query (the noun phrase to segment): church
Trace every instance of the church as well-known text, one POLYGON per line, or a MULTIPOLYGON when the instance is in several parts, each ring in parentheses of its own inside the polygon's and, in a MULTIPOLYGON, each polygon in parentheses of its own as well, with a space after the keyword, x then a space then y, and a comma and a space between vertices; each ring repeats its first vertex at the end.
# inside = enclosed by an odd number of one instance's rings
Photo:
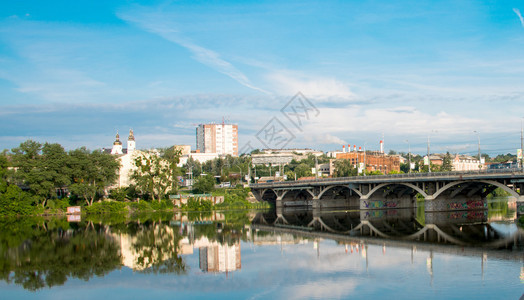
POLYGON ((115 155, 119 155, 128 154, 132 153, 136 148, 135 142, 134 133, 132 129, 130 129, 127 144, 127 148, 123 150, 122 143, 118 132, 117 130, 116 138, 113 144, 113 146, 111 150, 111 154, 115 155))
POLYGON ((117 130, 116 138, 111 149, 105 149, 106 152, 109 152, 113 155, 118 155, 118 159, 120 163, 119 178, 117 182, 112 188, 124 187, 128 187, 131 183, 131 178, 132 173, 136 168, 134 164, 135 158, 142 152, 136 149, 136 145, 135 140, 134 133, 132 129, 130 129, 128 138, 127 143, 127 148, 123 148, 118 131, 117 130))

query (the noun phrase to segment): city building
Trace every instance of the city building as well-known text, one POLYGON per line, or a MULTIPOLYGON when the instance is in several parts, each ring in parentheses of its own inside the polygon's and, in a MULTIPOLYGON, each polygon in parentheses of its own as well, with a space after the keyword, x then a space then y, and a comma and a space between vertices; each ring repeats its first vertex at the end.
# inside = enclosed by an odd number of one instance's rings
POLYGON ((177 149, 175 150, 180 150, 181 154, 181 156, 188 155, 191 153, 191 145, 174 145, 173 148, 177 149))
POLYGON ((483 158, 481 158, 481 161, 470 156, 462 155, 458 155, 458 153, 452 161, 453 171, 477 171, 486 169, 487 167, 483 158))
POLYGON ((238 156, 238 125, 221 123, 223 124, 200 124, 196 129, 196 148, 202 153, 216 153, 219 155, 227 155, 238 156))
POLYGON ((298 156, 303 156, 307 157, 310 153, 316 156, 322 156, 324 153, 321 151, 311 149, 307 148, 302 149, 298 148, 295 148, 291 149, 263 149, 262 152, 268 154, 292 154, 298 156))
POLYGON ((361 163, 366 165, 366 171, 379 171, 385 174, 387 174, 393 171, 400 172, 400 159, 398 155, 387 155, 379 151, 353 151, 351 152, 339 153, 336 155, 336 159, 346 159, 351 161, 351 163, 354 167, 358 167, 361 163))
POLYGON ((288 164, 293 160, 299 161, 307 158, 311 154, 318 157, 319 156, 323 156, 324 152, 310 149, 265 149, 260 153, 251 155, 252 163, 256 165, 284 165, 288 164))
POLYGON ((181 167, 186 164, 189 159, 190 158, 201 163, 202 164, 210 160, 213 160, 220 157, 218 153, 207 153, 193 152, 185 155, 181 155, 178 166, 181 167))

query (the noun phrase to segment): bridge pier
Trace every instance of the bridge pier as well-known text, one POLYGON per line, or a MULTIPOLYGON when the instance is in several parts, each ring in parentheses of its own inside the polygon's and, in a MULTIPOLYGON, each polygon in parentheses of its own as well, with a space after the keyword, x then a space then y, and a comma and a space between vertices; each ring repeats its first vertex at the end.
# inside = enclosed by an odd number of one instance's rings
POLYGON ((361 197, 360 202, 360 210, 381 209, 391 209, 408 208, 412 208, 416 207, 416 201, 408 195, 403 196, 396 198, 385 198, 381 199, 379 198, 375 198, 361 197))
POLYGON ((312 207, 314 210, 319 209, 322 207, 321 204, 321 202, 318 196, 314 196, 316 197, 313 197, 312 202, 312 207))
POLYGON ((277 196, 276 200, 275 201, 275 207, 278 208, 282 209, 283 205, 282 196, 277 196))
POLYGON ((439 197, 431 199, 426 198, 425 205, 425 211, 428 212, 457 211, 458 210, 478 210, 487 209, 487 199, 480 196, 481 195, 467 197, 459 195, 452 198, 443 197, 439 197))
POLYGON ((518 198, 516 204, 517 216, 524 216, 524 196, 522 196, 518 198))

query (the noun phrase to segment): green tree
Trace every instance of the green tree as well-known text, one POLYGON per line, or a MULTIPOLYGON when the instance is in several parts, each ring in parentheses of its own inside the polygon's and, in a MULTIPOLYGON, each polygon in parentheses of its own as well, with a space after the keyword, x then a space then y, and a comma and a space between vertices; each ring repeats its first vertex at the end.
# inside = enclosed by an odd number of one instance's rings
POLYGON ((44 207, 47 200, 56 197, 56 189, 65 187, 70 183, 69 179, 68 158, 67 154, 61 145, 45 143, 45 145, 30 140, 21 143, 19 147, 12 149, 13 155, 13 165, 16 169, 15 176, 19 184, 27 185, 34 195, 38 196, 40 204, 44 207))
POLYGON ((176 151, 167 154, 163 151, 148 151, 137 156, 135 160, 135 166, 138 168, 133 172, 131 177, 135 181, 137 189, 143 194, 148 195, 151 199, 159 201, 165 198, 168 192, 176 192, 177 184, 176 175, 177 177, 177 165, 180 151, 176 151))
POLYGON ((336 160, 334 163, 335 171, 334 169, 333 177, 343 177, 356 176, 358 172, 359 171, 355 168, 354 168, 350 161, 345 159, 339 159, 341 160, 336 160))
POLYGON ((311 168, 312 167, 305 163, 300 163, 295 169, 295 171, 297 178, 308 177, 313 176, 313 174, 311 168))
POLYGON ((448 151, 443 159, 443 162, 441 166, 440 167, 440 171, 443 172, 447 172, 452 171, 453 167, 452 164, 452 160, 451 156, 449 152, 448 151))
POLYGON ((99 195, 103 195, 106 188, 114 184, 118 177, 117 171, 119 170, 120 164, 113 155, 96 150, 92 152, 83 147, 70 152, 69 166, 71 171, 72 183, 69 188, 70 192, 77 195, 83 199, 89 207, 99 195))
POLYGON ((0 155, 0 193, 4 193, 6 191, 7 187, 8 161, 6 156, 1 154, 0 155))
POLYGON ((193 192, 199 194, 212 192, 214 189, 215 181, 213 176, 209 174, 205 176, 200 176, 196 181, 193 186, 193 192))

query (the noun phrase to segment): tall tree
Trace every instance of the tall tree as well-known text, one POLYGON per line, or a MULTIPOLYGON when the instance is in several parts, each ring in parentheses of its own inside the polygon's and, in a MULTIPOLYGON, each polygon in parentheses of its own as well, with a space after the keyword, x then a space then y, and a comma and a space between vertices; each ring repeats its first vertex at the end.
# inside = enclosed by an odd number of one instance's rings
POLYGON ((149 151, 140 154, 136 157, 135 162, 136 170, 133 171, 132 178, 135 182, 137 187, 143 194, 147 194, 154 200, 158 200, 159 201, 165 198, 166 194, 170 191, 176 192, 177 182, 176 178, 177 174, 177 165, 181 151, 176 151, 167 153, 164 151, 149 151))
POLYGON ((13 155, 13 165, 16 169, 15 176, 19 184, 23 184, 29 187, 30 191, 35 195, 39 197, 39 201, 44 207, 47 200, 56 196, 56 189, 66 187, 69 183, 69 171, 67 167, 68 158, 67 154, 61 145, 47 143, 43 144, 29 140, 21 143, 19 147, 12 149, 13 155))
POLYGON ((453 171, 451 170, 453 169, 452 162, 452 158, 450 153, 448 151, 443 159, 443 162, 440 168, 440 171, 445 172, 453 171))
POLYGON ((84 147, 74 150, 69 153, 70 157, 69 164, 71 172, 72 183, 68 189, 73 193, 84 199, 87 205, 91 206, 98 195, 104 194, 106 188, 114 184, 118 177, 117 172, 120 166, 120 164, 113 155, 96 150, 91 152, 84 147))
POLYGON ((335 177, 343 177, 356 176, 358 173, 358 169, 354 168, 350 161, 351 160, 341 159, 340 159, 335 161, 334 165, 335 169, 333 175, 335 177))
POLYGON ((193 186, 193 192, 201 194, 202 193, 208 193, 214 190, 214 186, 215 182, 214 177, 210 174, 207 175, 198 177, 196 181, 193 186))

